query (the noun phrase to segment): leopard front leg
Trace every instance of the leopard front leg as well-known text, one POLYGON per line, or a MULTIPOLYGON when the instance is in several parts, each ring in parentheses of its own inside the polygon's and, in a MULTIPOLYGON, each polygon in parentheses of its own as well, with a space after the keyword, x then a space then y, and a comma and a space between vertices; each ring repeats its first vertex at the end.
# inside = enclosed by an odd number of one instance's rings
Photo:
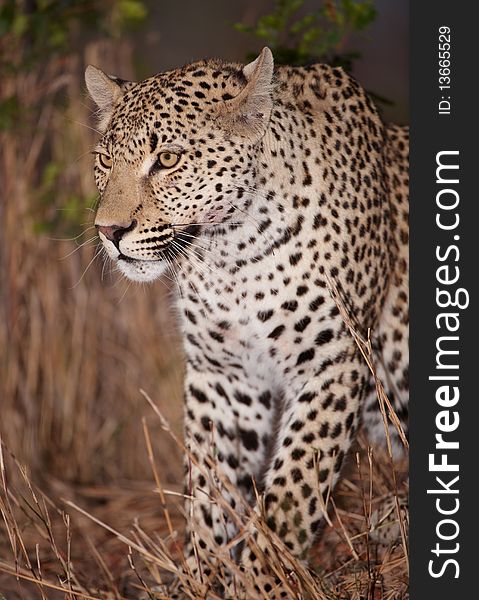
MULTIPOLYGON (((238 530, 235 515, 241 515, 244 503, 253 503, 252 480, 259 477, 269 440, 272 404, 271 393, 261 381, 254 383, 243 377, 229 376, 223 373, 202 373, 188 366, 186 378, 185 401, 185 441, 188 450, 185 467, 185 508, 187 523, 184 554, 190 574, 199 581, 208 581, 217 566, 216 562, 223 546, 235 536, 238 530), (228 491, 228 481, 235 493, 228 491)), ((237 557, 229 556, 233 562, 237 557)))
MULTIPOLYGON (((286 394, 286 400, 274 452, 265 476, 263 507, 257 507, 257 512, 263 514, 269 528, 277 536, 296 559, 304 562, 324 516, 324 502, 328 489, 335 484, 344 458, 357 428, 361 400, 366 386, 367 370, 351 338, 346 334, 334 347, 334 356, 322 357, 322 364, 314 370, 297 372, 291 382, 292 395, 286 394)), ((265 592, 272 598, 292 597, 291 593, 275 581, 264 567, 270 561, 258 558, 258 554, 269 554, 271 549, 266 536, 255 532, 253 536, 257 551, 252 550, 253 545, 246 546, 242 554, 241 563, 246 572, 252 573, 258 585, 258 594, 265 592)))

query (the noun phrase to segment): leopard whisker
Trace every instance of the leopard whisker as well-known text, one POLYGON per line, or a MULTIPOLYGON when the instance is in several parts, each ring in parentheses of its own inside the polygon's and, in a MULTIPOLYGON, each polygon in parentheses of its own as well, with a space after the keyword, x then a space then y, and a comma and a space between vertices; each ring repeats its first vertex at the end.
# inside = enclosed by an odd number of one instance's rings
POLYGON ((227 226, 231 225, 238 226, 244 224, 240 222, 220 221, 206 221, 204 222, 199 222, 179 223, 175 223, 170 225, 172 228, 177 227, 200 226, 222 226, 220 225, 227 226))
POLYGON ((175 263, 166 255, 164 256, 165 260, 168 266, 168 269, 171 273, 173 278, 173 282, 178 290, 181 298, 183 298, 183 295, 182 288, 179 281, 177 272, 175 268, 175 263))
POLYGON ((194 266, 199 269, 202 274, 207 277, 208 275, 207 268, 212 274, 217 275, 221 275, 213 269, 204 259, 204 258, 197 255, 194 250, 189 244, 186 247, 178 245, 177 243, 173 242, 175 248, 194 266), (193 254, 186 252, 189 247, 193 254), (194 257, 195 260, 193 260, 193 255, 194 257))
MULTIPOLYGON (((224 280, 228 281, 229 279, 235 286, 238 282, 235 277, 230 273, 217 265, 214 265, 215 268, 205 261, 204 257, 200 257, 195 253, 194 249, 189 246, 178 248, 178 250, 194 268, 196 268, 204 277, 208 278, 209 274, 208 271, 217 278, 220 282, 224 280), (193 253, 196 260, 193 260, 192 254, 186 252, 188 247, 193 253)), ((216 293, 223 301, 225 305, 232 307, 231 299, 227 297, 221 291, 216 293)))
POLYGON ((84 236, 89 230, 94 228, 96 226, 92 225, 88 225, 90 226, 77 235, 73 237, 69 238, 58 238, 46 237, 46 239, 50 241, 61 242, 70 242, 75 241, 80 238, 84 236))
POLYGON ((122 302, 126 295, 132 284, 132 282, 131 280, 127 280, 127 284, 122 294, 118 300, 117 301, 117 305, 118 305, 122 302))
POLYGON ((77 252, 83 247, 92 243, 99 239, 99 235, 95 235, 87 240, 80 244, 75 248, 67 254, 61 257, 60 256, 60 260, 64 260, 68 258, 77 252))
MULTIPOLYGON (((112 262, 108 254, 104 248, 102 248, 103 260, 103 264, 101 272, 101 279, 102 283, 104 280, 105 270, 107 265, 110 265, 110 270, 111 268, 111 264, 112 262)), ((110 272, 111 274, 111 269, 110 272)))
POLYGON ((89 125, 77 120, 66 117, 65 118, 66 120, 72 123, 76 123, 74 124, 80 125, 100 135, 102 135, 102 132, 99 130, 89 125))
MULTIPOLYGON (((190 278, 188 282, 188 287, 194 291, 198 300, 203 306, 207 312, 211 312, 211 308, 205 300, 201 295, 198 289, 190 278)), ((195 268, 200 271, 200 274, 204 272, 192 261, 190 256, 186 252, 185 254, 184 248, 180 246, 180 247, 176 248, 177 252, 183 256, 193 268, 195 268)), ((186 278, 186 275, 182 269, 183 276, 186 278)))
POLYGON ((93 257, 88 264, 77 283, 73 285, 70 289, 73 289, 77 287, 81 282, 90 268, 94 262, 101 254, 103 247, 99 246, 95 252, 95 253, 93 257))
MULTIPOLYGON (((260 229, 261 224, 256 218, 251 215, 246 211, 237 206, 227 198, 225 198, 226 200, 232 207, 241 212, 253 223, 256 228, 257 232, 267 241, 266 233, 260 229)), ((274 245, 274 239, 268 234, 270 238, 270 243, 274 245)), ((273 253, 274 255, 274 250, 273 253)))

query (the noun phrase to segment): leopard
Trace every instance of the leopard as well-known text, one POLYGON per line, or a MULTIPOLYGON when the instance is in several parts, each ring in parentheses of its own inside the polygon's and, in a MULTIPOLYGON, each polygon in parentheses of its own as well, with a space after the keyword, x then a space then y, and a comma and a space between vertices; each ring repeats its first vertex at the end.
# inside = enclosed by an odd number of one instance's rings
POLYGON ((253 576, 256 591, 226 597, 290 598, 257 555, 271 551, 266 533, 253 525, 250 531, 256 550, 242 540, 234 513, 249 505, 290 556, 304 564, 324 522, 324 500, 336 484, 361 425, 374 440, 384 440, 387 427, 394 445, 400 444, 398 428, 385 424, 376 393, 379 379, 407 437, 408 393, 408 128, 384 122, 369 94, 343 68, 320 64, 301 66, 276 65, 270 48, 266 48, 248 65, 212 59, 197 61, 138 82, 126 81, 89 65, 85 74, 87 90, 96 107, 96 120, 100 138, 94 150, 94 175, 100 198, 94 221, 104 250, 118 271, 129 280, 144 283, 169 278, 176 288, 176 305, 185 358, 184 395, 186 562, 199 581, 211 582, 216 554, 226 547, 239 568, 253 576), (357 339, 369 340, 377 371, 371 370, 357 339), (222 502, 212 502, 220 485, 222 502))

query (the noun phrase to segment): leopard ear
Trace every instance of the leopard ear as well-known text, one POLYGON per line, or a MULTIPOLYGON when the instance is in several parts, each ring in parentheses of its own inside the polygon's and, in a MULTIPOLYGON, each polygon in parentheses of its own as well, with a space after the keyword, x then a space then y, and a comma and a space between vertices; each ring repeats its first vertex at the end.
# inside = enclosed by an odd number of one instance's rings
POLYGON ((260 138, 264 133, 268 124, 273 104, 272 94, 273 88, 273 75, 274 63, 273 56, 269 48, 265 47, 257 58, 243 68, 243 73, 247 81, 246 85, 237 96, 224 102, 220 110, 220 120, 223 126, 237 134, 260 138))
POLYGON ((112 115, 114 108, 124 92, 126 82, 117 78, 109 76, 99 69, 91 65, 88 65, 85 72, 85 80, 87 89, 92 99, 98 107, 98 129, 102 132, 104 132, 112 115))

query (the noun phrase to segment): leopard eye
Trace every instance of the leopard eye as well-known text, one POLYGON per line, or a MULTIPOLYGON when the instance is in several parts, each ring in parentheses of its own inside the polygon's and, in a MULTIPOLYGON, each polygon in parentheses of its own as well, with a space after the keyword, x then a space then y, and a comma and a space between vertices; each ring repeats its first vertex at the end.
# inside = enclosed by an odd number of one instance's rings
POLYGON ((177 165, 180 159, 180 155, 176 153, 166 151, 160 153, 158 157, 158 162, 162 168, 171 168, 177 165))
POLYGON ((98 158, 100 165, 104 168, 108 170, 111 169, 112 165, 112 159, 111 157, 107 155, 102 153, 98 153, 98 158))

